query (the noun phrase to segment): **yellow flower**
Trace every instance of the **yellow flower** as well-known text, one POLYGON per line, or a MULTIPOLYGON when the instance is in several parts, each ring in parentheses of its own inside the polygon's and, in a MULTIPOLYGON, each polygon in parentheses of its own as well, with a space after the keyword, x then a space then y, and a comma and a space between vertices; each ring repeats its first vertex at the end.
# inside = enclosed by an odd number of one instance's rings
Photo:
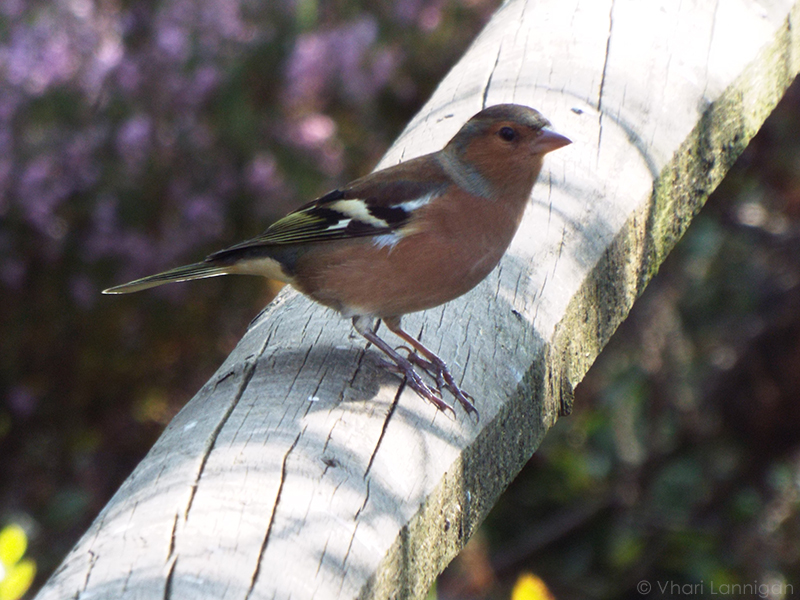
POLYGON ((511 596, 511 600, 555 600, 543 580, 531 573, 524 573, 519 576, 513 588, 511 596))
POLYGON ((17 600, 24 595, 31 585, 36 573, 36 566, 34 561, 30 559, 23 559, 27 546, 27 536, 22 527, 12 523, 0 531, 0 600, 17 600))

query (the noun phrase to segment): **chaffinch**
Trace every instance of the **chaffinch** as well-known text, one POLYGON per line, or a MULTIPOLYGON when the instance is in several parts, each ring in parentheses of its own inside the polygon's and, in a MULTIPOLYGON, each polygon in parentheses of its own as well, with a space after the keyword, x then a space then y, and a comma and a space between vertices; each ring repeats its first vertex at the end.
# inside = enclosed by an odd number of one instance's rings
POLYGON ((278 220, 261 235, 207 256, 203 262, 187 265, 104 290, 107 295, 134 292, 167 283, 234 274, 259 275, 286 282, 310 298, 351 318, 355 330, 391 359, 390 369, 405 376, 408 387, 443 411, 454 409, 443 400, 442 388, 447 389, 468 413, 477 413, 470 396, 459 388, 444 361, 401 328, 401 317, 407 313, 429 309, 461 296, 482 281, 501 259, 518 228, 545 154, 571 143, 569 139, 546 128, 551 124, 537 111, 522 105, 504 104, 484 109, 469 120, 443 149, 373 173, 329 193, 278 220), (376 334, 380 320, 408 345, 395 349, 376 334), (436 387, 426 384, 415 366, 430 375, 436 387))

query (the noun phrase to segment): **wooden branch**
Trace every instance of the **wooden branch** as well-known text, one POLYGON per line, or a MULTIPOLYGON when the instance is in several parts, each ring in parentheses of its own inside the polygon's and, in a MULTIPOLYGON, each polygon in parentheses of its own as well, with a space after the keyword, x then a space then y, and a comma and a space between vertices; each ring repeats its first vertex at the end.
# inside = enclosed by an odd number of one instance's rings
POLYGON ((798 5, 790 0, 699 2, 616 0, 508 0, 384 159, 384 165, 440 148, 470 116, 489 104, 512 101, 538 107, 575 144, 549 156, 518 236, 500 267, 475 291, 449 305, 407 318, 407 326, 446 359, 475 398, 482 417, 477 425, 460 412, 454 421, 408 391, 397 396, 400 380, 377 367, 377 353, 350 335, 350 324, 288 290, 262 313, 217 373, 173 421, 37 597, 42 600, 69 598, 373 598, 422 597, 435 577, 465 543, 503 489, 526 462, 560 412, 568 412, 573 389, 708 196, 770 112, 798 71, 798 5))

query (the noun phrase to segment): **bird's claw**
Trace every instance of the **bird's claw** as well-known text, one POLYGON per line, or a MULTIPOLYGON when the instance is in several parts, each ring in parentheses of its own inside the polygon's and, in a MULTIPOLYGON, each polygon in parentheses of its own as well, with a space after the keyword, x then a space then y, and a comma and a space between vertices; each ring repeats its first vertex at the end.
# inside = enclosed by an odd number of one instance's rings
POLYGON ((479 413, 472 402, 472 397, 467 393, 460 389, 446 365, 443 361, 439 360, 428 361, 415 354, 409 357, 409 360, 419 366, 429 374, 436 382, 438 390, 441 392, 442 388, 447 389, 461 405, 468 414, 475 414, 477 417, 479 413))
POLYGON ((441 386, 435 389, 426 384, 414 369, 410 360, 407 367, 380 358, 380 365, 391 372, 405 376, 407 386, 424 399, 430 402, 439 410, 443 412, 449 411, 455 417, 455 412, 452 406, 443 400, 441 390, 441 386))
POLYGON ((401 330, 397 324, 389 328, 410 344, 392 348, 359 318, 353 318, 354 327, 370 342, 377 346, 391 362, 380 360, 380 364, 391 372, 404 376, 408 386, 420 396, 433 404, 442 412, 449 411, 455 416, 455 408, 443 400, 443 389, 448 390, 461 405, 468 414, 474 414, 479 417, 469 395, 459 388, 445 363, 438 357, 401 330), (415 367, 420 368, 435 381, 435 389, 425 383, 415 367), (408 357, 403 357, 399 352, 404 350, 408 357))
POLYGON ((446 389, 461 405, 468 414, 474 414, 478 417, 478 412, 472 402, 473 398, 466 392, 460 389, 446 365, 443 361, 431 361, 427 360, 406 346, 399 346, 398 350, 402 349, 408 352, 407 360, 413 365, 422 368, 436 383, 435 390, 423 382, 421 378, 413 368, 409 371, 398 365, 382 360, 383 365, 389 370, 396 373, 405 375, 411 388, 424 398, 430 401, 440 409, 453 411, 452 407, 441 400, 443 396, 442 390, 446 389), (435 394, 439 401, 432 400, 428 392, 422 391, 420 386, 424 386, 425 390, 435 394), (440 408, 440 403, 444 405, 446 409, 440 408), (409 374, 413 373, 413 377, 409 374))
POLYGON ((455 416, 455 411, 452 406, 443 400, 440 391, 434 389, 427 385, 417 373, 413 369, 406 374, 406 382, 409 387, 419 395, 433 404, 439 411, 444 412, 449 411, 454 418, 455 416))

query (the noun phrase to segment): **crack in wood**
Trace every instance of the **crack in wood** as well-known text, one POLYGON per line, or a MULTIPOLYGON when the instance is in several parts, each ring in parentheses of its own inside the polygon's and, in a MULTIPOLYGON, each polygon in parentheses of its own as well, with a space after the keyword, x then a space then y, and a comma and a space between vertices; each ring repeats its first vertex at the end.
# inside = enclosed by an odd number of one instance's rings
POLYGON ((309 356, 313 349, 313 344, 308 346, 308 348, 299 367, 298 367, 294 377, 291 383, 287 392, 287 397, 290 396, 298 379, 304 368, 308 360, 309 356))
MULTIPOLYGON (((184 523, 188 518, 189 512, 193 503, 199 482, 203 473, 208 459, 218 437, 233 411, 243 396, 255 372, 258 361, 262 357, 274 334, 274 330, 269 332, 256 353, 248 354, 245 359, 246 366, 243 371, 244 375, 243 381, 238 388, 234 398, 215 429, 204 449, 204 455, 198 472, 190 492, 190 497, 184 512, 184 523), (252 358, 256 359, 248 362, 252 358)), ((173 525, 171 544, 168 561, 174 550, 175 540, 177 529, 177 518, 173 525)), ((227 374, 215 382, 214 389, 231 375, 235 373, 235 366, 227 374)), ((235 440, 238 435, 242 424, 234 434, 232 440, 235 440)), ((252 405, 248 410, 247 415, 252 409, 252 405)))
POLYGON ((319 575, 319 573, 322 567, 327 551, 328 542, 330 541, 330 538, 326 539, 326 540, 320 555, 319 561, 318 561, 316 570, 315 575, 319 575))
POLYGON ((131 578, 133 575, 133 567, 130 567, 127 572, 124 581, 122 588, 122 594, 125 594, 127 592, 129 583, 131 578))
MULTIPOLYGON (((324 366, 314 389, 307 399, 304 415, 305 417, 309 414, 314 403, 319 400, 319 392, 326 380, 329 369, 324 366)), ((327 362, 327 358, 331 355, 328 352, 323 363, 327 362)))
POLYGON ((354 516, 354 521, 358 520, 359 517, 365 508, 369 500, 370 496, 370 492, 371 480, 366 478, 366 492, 364 500, 359 508, 356 512, 354 516))
POLYGON ((342 416, 339 416, 333 424, 330 429, 326 438, 325 442, 323 446, 322 452, 323 456, 327 450, 329 444, 333 438, 333 434, 337 427, 342 421, 342 416))
POLYGON ((517 306, 518 302, 522 301, 524 306, 525 298, 521 296, 521 287, 524 281, 527 285, 532 268, 529 265, 526 269, 521 271, 516 278, 514 287, 513 300, 513 305, 517 306))
MULTIPOLYGON (((349 555, 353 546, 353 544, 356 538, 358 527, 359 529, 360 522, 356 521, 356 524, 350 539, 346 553, 342 560, 342 567, 344 568, 348 561, 349 555)), ((341 582, 344 583, 344 578, 342 578, 341 582)))
MULTIPOLYGON (((213 389, 215 390, 220 384, 230 377, 235 375, 235 368, 231 368, 228 372, 217 379, 214 383, 213 389)), ((248 360, 251 357, 247 357, 248 360)))
POLYGON ((599 161, 603 130, 603 94, 606 80, 607 70, 609 62, 611 41, 613 28, 613 15, 615 2, 612 0, 609 15, 609 23, 604 60, 598 94, 597 106, 599 117, 598 143, 597 152, 597 157, 599 161))
MULTIPOLYGON (((525 40, 523 44, 523 56, 528 56, 528 44, 530 37, 528 28, 523 29, 523 27, 526 22, 526 15, 528 8, 528 3, 525 3, 522 8, 520 16, 518 21, 519 25, 514 36, 514 46, 518 46, 517 39, 521 32, 524 30, 525 40)), ((514 92, 520 87, 520 81, 523 71, 523 63, 521 61, 515 77, 513 88, 514 92)), ((552 65, 551 70, 548 79, 552 79, 552 65)))
POLYGON ((503 44, 501 39, 498 49, 494 64, 491 71, 488 79, 484 88, 482 98, 482 109, 485 109, 487 106, 487 102, 489 90, 496 70, 498 66, 503 44))
POLYGON ((362 478, 366 480, 371 469, 376 456, 386 432, 390 421, 396 409, 403 391, 406 385, 406 381, 404 378, 396 393, 394 399, 384 420, 381 432, 369 460, 369 462, 362 478))
POLYGON ((360 370, 367 351, 367 347, 369 346, 369 342, 367 342, 367 345, 363 347, 360 351, 356 366, 350 379, 348 387, 352 388, 354 386, 355 380, 360 370))
POLYGON ((263 308, 259 312, 249 323, 246 328, 246 331, 249 332, 256 324, 261 318, 264 315, 271 309, 276 307, 284 302, 277 302, 277 300, 268 304, 263 308))
MULTIPOLYGON (((298 379, 304 368, 312 351, 322 332, 321 328, 316 338, 313 342, 310 343, 301 363, 296 372, 287 392, 287 396, 290 396, 298 379)), ((301 336, 305 338, 313 318, 313 316, 310 316, 302 328, 301 336)))
POLYGON ((87 590, 90 577, 93 569, 99 557, 100 556, 91 550, 89 550, 88 553, 90 557, 89 565, 87 571, 86 575, 82 589, 77 591, 73 597, 73 600, 76 600, 87 590))
POLYGON ((442 331, 442 330, 444 326, 444 319, 446 308, 444 308, 440 311, 439 315, 439 319, 436 331, 442 331))
POLYGON ((246 594, 243 600, 248 600, 252 593, 257 582, 261 569, 262 560, 270 539, 282 493, 286 478, 288 460, 305 431, 305 428, 299 432, 285 454, 283 458, 281 469, 280 479, 272 513, 258 554, 256 567, 251 578, 250 585, 246 594))
POLYGON ((467 345, 467 354, 462 367, 461 372, 461 376, 459 382, 459 386, 463 386, 466 375, 467 369, 470 362, 471 356, 471 345, 467 345))
POLYGON ((171 530, 169 547, 167 557, 165 563, 169 563, 172 558, 174 553, 178 522, 179 520, 179 512, 176 511, 171 530))
POLYGON ((203 450, 203 456, 196 476, 190 491, 190 496, 184 514, 184 521, 188 520, 189 513, 191 509, 197 490, 208 460, 218 437, 227 422, 242 396, 254 374, 257 363, 257 360, 251 362, 245 367, 243 380, 234 398, 225 411, 217 425, 211 433, 203 450))
MULTIPOLYGON (((272 337, 273 331, 266 337, 255 356, 255 360, 246 363, 243 373, 243 379, 233 399, 209 438, 203 450, 203 455, 199 469, 194 482, 191 488, 190 495, 184 514, 184 521, 187 521, 197 490, 208 460, 218 437, 243 395, 254 375, 259 360, 262 356, 272 337)), ((248 355, 249 359, 253 355, 248 355)))
POLYGON ((165 582, 163 600, 169 600, 172 596, 173 577, 175 569, 177 562, 177 557, 173 557, 170 564, 165 582))
POLYGON ((565 223, 562 227, 561 237, 559 243, 556 255, 554 262, 554 266, 558 264, 562 256, 564 248, 566 244, 566 240, 567 228, 565 223))
POLYGON ((541 298, 543 297, 544 293, 544 289, 547 284, 549 275, 549 274, 545 272, 542 283, 537 293, 535 293, 531 301, 534 305, 534 312, 533 316, 531 320, 531 325, 535 332, 536 326, 536 321, 538 317, 539 310, 542 304, 541 298))

